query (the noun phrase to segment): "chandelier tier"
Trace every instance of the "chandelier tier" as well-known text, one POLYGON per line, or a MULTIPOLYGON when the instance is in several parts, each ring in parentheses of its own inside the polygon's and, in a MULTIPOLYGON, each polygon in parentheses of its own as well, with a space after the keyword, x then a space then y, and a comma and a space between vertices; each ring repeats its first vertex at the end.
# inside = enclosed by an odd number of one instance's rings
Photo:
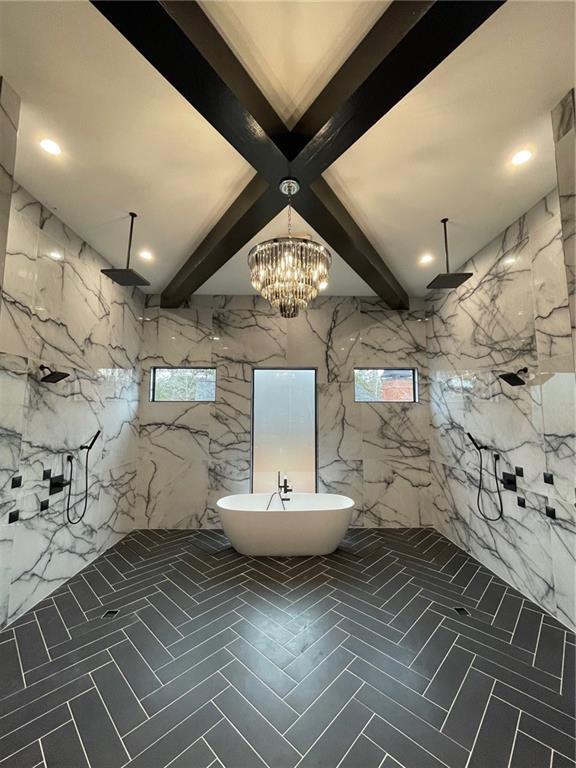
POLYGON ((292 236, 291 217, 291 197, 299 188, 298 183, 291 179, 284 179, 280 186, 281 191, 288 195, 288 237, 276 238, 259 243, 250 250, 248 258, 252 286, 285 318, 294 318, 328 285, 328 275, 331 264, 331 255, 328 249, 319 243, 309 238, 292 236))

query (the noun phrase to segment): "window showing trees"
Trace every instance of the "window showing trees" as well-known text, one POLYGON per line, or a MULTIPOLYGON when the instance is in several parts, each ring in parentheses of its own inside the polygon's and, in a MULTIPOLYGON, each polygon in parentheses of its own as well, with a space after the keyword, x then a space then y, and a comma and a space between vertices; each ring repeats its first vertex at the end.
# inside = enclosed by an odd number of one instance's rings
POLYGON ((354 370, 355 401, 360 402, 417 402, 417 374, 416 369, 395 369, 373 368, 364 368, 354 370))
POLYGON ((156 367, 151 370, 150 400, 154 402, 205 401, 216 401, 216 368, 164 368, 156 367))

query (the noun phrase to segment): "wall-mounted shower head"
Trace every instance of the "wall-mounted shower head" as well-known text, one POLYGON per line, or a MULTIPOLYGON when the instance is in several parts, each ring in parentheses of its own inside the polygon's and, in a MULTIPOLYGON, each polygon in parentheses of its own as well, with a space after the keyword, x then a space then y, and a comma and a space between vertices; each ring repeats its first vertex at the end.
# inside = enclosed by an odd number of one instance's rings
POLYGON ((40 381, 44 383, 56 383, 68 377, 70 373, 50 369, 49 367, 44 365, 40 365, 39 368, 42 372, 47 372, 41 377, 40 381))
POLYGON ((517 372, 506 372, 498 375, 500 379, 501 379, 511 386, 522 386, 527 384, 527 378, 523 378, 520 374, 526 375, 528 372, 528 367, 520 368, 517 372))
POLYGON ((466 433, 473 446, 479 451, 484 450, 488 448, 488 446, 482 445, 479 444, 474 437, 470 432, 466 433))

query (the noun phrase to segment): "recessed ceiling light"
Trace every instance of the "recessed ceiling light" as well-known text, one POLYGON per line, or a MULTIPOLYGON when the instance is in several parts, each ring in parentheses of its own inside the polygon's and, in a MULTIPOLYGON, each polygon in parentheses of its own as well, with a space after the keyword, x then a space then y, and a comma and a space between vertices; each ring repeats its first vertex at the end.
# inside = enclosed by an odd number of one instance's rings
POLYGON ((61 150, 59 145, 54 141, 48 138, 46 138, 42 140, 41 139, 40 144, 41 148, 48 153, 53 155, 57 155, 61 154, 61 150))
POLYGON ((434 259, 433 255, 429 253, 425 253, 420 257, 419 262, 421 264, 427 264, 433 261, 434 259))
POLYGON ((50 257, 55 260, 60 260, 63 258, 61 253, 57 251, 51 251, 49 254, 50 257))
POLYGON ((513 155, 512 160, 512 164, 516 165, 520 165, 526 162, 531 159, 533 153, 529 150, 525 149, 519 151, 513 155))
POLYGON ((142 259, 146 260, 150 260, 153 258, 153 254, 150 251, 146 250, 140 250, 139 255, 142 259))

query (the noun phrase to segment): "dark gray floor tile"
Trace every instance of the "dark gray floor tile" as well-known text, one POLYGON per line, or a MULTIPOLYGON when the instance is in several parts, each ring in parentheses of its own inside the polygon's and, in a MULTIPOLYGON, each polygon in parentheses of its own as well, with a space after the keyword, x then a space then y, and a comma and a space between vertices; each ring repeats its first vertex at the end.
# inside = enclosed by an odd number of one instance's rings
POLYGON ((409 602, 405 607, 395 618, 390 621, 390 626, 403 634, 406 633, 430 605, 431 601, 418 595, 409 602))
POLYGON ((53 605, 42 609, 35 611, 39 626, 46 645, 50 647, 70 639, 70 636, 59 612, 56 607, 53 605))
POLYGON ((214 699, 214 703, 251 746, 268 765, 272 765, 276 768, 292 768, 300 759, 300 755, 284 737, 279 734, 259 712, 255 709, 237 692, 233 688, 229 687, 214 699))
POLYGON ((441 731, 467 749, 472 748, 481 721, 494 683, 492 679, 472 668, 466 676, 443 727, 441 731))
POLYGON ((10 639, 0 645, 0 690, 3 696, 6 696, 20 690, 24 686, 24 682, 15 639, 10 639))
POLYGON ((285 733, 286 737, 302 754, 308 750, 329 724, 362 685, 361 680, 345 671, 315 700, 313 716, 303 716, 285 733))
POLYGON ((464 768, 468 759, 468 752, 450 738, 399 705, 387 696, 377 691, 373 687, 366 685, 358 692, 357 697, 368 709, 376 714, 438 759, 453 768, 464 768))
POLYGON ((452 647, 458 635, 443 626, 439 626, 431 636, 429 640, 412 662, 411 669, 431 679, 435 675, 438 668, 452 647))
POLYGON ((335 607, 334 612, 345 618, 353 621, 358 624, 395 643, 401 640, 404 633, 398 629, 391 626, 387 623, 390 618, 387 613, 380 612, 380 620, 376 619, 372 616, 364 613, 348 605, 340 603, 335 607))
POLYGON ((512 633, 514 631, 523 602, 522 599, 509 594, 505 594, 501 602, 493 622, 494 627, 502 629, 512 633))
POLYGON ((350 748, 372 716, 371 712, 358 702, 352 699, 337 716, 307 753, 299 764, 299 768, 324 768, 328 766, 336 766, 350 748))
POLYGON ((150 693, 160 687, 161 683, 132 644, 127 640, 122 643, 109 650, 111 654, 117 664, 133 690, 138 697, 142 698, 150 693))
POLYGON ((134 729, 124 739, 124 744, 132 757, 147 749, 154 743, 222 691, 227 685, 220 675, 212 675, 212 676, 179 698, 134 729))
POLYGON ((42 765, 42 754, 39 741, 35 741, 17 752, 6 758, 4 760, 0 759, 0 768, 36 768, 42 765))
POLYGON ((61 705, 40 716, 8 734, 0 737, 0 761, 36 741, 54 729, 62 725, 70 719, 69 711, 66 705, 61 705))
POLYGON ((520 719, 519 729, 533 738, 545 744, 556 752, 557 752, 572 760, 576 760, 576 745, 574 733, 569 735, 535 718, 532 715, 522 712, 520 719))
POLYGON ((84 574, 85 579, 97 597, 102 597, 114 591, 114 587, 105 579, 101 571, 99 569, 91 571, 84 574))
POLYGON ((232 643, 239 637, 231 629, 225 629, 199 645, 158 669, 157 674, 162 683, 168 683, 179 675, 186 671, 217 651, 232 643))
POLYGON ((294 723, 298 716, 293 709, 238 661, 234 661, 223 669, 221 673, 258 711, 262 715, 282 734, 294 723))
POLYGON ((151 668, 151 669, 156 670, 172 661, 173 657, 156 637, 151 633, 149 629, 140 622, 136 622, 125 629, 125 633, 136 648, 151 668))
POLYGON ((204 739, 200 739, 183 751, 174 761, 170 763, 170 768, 208 768, 208 766, 216 768, 214 764, 216 757, 214 753, 208 746, 204 739))
POLYGON ((559 753, 554 752, 552 759, 551 768, 575 768, 576 764, 574 761, 569 760, 559 753))
POLYGON ((480 569, 473 577, 464 591, 464 595, 475 600, 479 600, 484 593, 492 577, 490 574, 482 572, 480 569))
POLYGON ((243 619, 234 624, 234 631, 267 658, 282 669, 295 660, 294 654, 290 652, 284 647, 245 620, 243 619))
POLYGON ((127 760, 128 756, 102 701, 96 690, 92 690, 72 700, 69 705, 83 745, 90 764, 91 768, 120 768, 127 760))
POLYGON ((304 712, 310 705, 344 670, 354 659, 353 654, 342 648, 338 647, 300 683, 290 691, 284 700, 294 709, 300 713, 304 712))
POLYGON ((531 653, 535 650, 540 630, 542 619, 542 614, 523 608, 520 613, 512 639, 512 644, 521 648, 531 653))
POLYGON ((366 682, 427 722, 436 728, 440 728, 446 716, 446 711, 429 700, 374 667, 361 659, 355 659, 349 667, 349 671, 356 675, 366 682))
POLYGON ((416 691, 423 692, 429 683, 428 679, 370 646, 357 638, 351 636, 342 644, 346 649, 374 666, 382 671, 416 691))
POLYGON ((211 748, 215 753, 225 768, 269 768, 237 731, 227 721, 223 720, 206 734, 205 738, 211 748))
MULTIPOLYGON (((208 731, 208 736, 213 733, 212 726, 222 717, 211 703, 207 703, 191 715, 174 727, 128 764, 130 768, 163 768, 201 738, 208 731)), ((191 755, 192 759, 196 759, 199 754, 203 760, 206 752, 198 750, 192 750, 191 755)), ((185 768, 200 768, 201 762, 198 766, 193 762, 184 764, 185 768)))
POLYGON ((471 665, 474 657, 472 653, 455 646, 450 650, 441 664, 425 693, 426 697, 445 709, 449 709, 456 696, 461 684, 471 665))
POLYGON ((338 627, 334 627, 308 648, 294 660, 285 667, 285 672, 296 681, 300 682, 311 672, 325 659, 347 638, 347 634, 338 627))
POLYGON ((562 673, 562 668, 563 652, 565 637, 565 632, 556 628, 543 623, 539 636, 534 663, 539 668, 553 675, 560 677, 562 673))
POLYGON ((409 738, 376 715, 366 727, 365 732, 366 736, 379 745, 381 749, 404 766, 423 768, 446 768, 446 765, 409 738))
POLYGON ((421 651, 443 619, 438 613, 426 610, 411 627, 405 635, 401 642, 402 646, 413 651, 413 657, 421 651))
POLYGON ((551 760, 551 749, 518 731, 515 741, 509 768, 549 768, 551 760))
POLYGON ((520 712, 510 705, 493 697, 489 701, 469 761, 468 768, 485 768, 489 766, 493 768, 508 768, 511 753, 514 741, 514 737, 520 712))
POLYGON ((94 671, 91 676, 120 735, 122 736, 143 722, 147 716, 140 703, 116 664, 112 662, 94 671))
POLYGON ((54 597, 54 602, 58 609, 64 621, 65 625, 69 628, 80 624, 87 620, 76 599, 72 593, 68 592, 54 597))
POLYGON ((138 621, 137 616, 130 614, 119 618, 104 619, 100 618, 87 623, 78 628, 78 634, 75 633, 71 639, 53 646, 50 649, 50 655, 52 659, 56 659, 66 655, 101 638, 111 635, 118 630, 138 621))
MULTIPOLYGON (((191 635, 206 627, 222 617, 230 615, 234 610, 243 605, 241 600, 237 598, 234 598, 207 610, 206 604, 190 609, 187 615, 187 621, 178 627, 179 631, 185 636, 191 635)), ((184 643, 180 644, 184 647, 184 643)))
POLYGON ((492 694, 523 711, 565 733, 571 735, 576 732, 575 723, 573 718, 555 708, 553 708, 542 701, 524 693, 497 680, 492 694))
POLYGON ((165 618, 154 606, 149 606, 138 612, 138 617, 164 646, 168 646, 182 638, 181 633, 169 622, 165 618))
POLYGON ((101 604, 99 599, 91 588, 82 578, 76 581, 73 580, 69 582, 69 586, 70 590, 76 599, 81 609, 85 612, 100 606, 101 604))
POLYGON ((281 670, 255 649, 243 640, 243 638, 239 638, 228 646, 228 650, 244 664, 257 677, 267 685, 278 695, 283 697, 296 686, 296 681, 281 670))
POLYGON ((152 604, 164 617, 168 621, 173 625, 179 628, 183 624, 189 620, 188 615, 175 604, 167 595, 160 591, 148 596, 148 602, 152 604))
POLYGON ((15 633, 19 654, 23 669, 25 673, 30 670, 41 665, 49 660, 48 652, 37 622, 33 622, 16 628, 15 633))
POLYGON ((291 641, 296 635, 291 631, 282 626, 249 604, 243 602, 234 610, 238 615, 244 618, 263 632, 280 644, 285 644, 291 641))
MULTIPOLYGON (((385 754, 386 753, 374 743, 361 734, 339 765, 339 768, 380 768, 385 754)), ((324 768, 323 766, 318 768, 324 768)))
POLYGON ((44 755, 46 768, 90 768, 88 763, 74 723, 70 721, 42 738, 42 750, 44 755))

